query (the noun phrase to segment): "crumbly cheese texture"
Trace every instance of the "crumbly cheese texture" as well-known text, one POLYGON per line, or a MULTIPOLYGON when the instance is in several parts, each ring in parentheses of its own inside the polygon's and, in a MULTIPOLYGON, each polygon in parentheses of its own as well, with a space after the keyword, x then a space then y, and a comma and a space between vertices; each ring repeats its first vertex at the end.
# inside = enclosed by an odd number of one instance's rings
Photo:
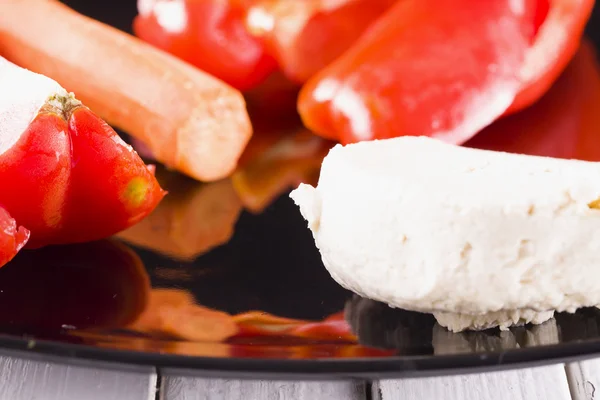
MULTIPOLYGON (((324 160, 317 189, 303 184, 291 194, 312 231, 326 268, 338 283, 360 295, 398 307, 423 312, 477 315, 524 309, 534 312, 572 311, 580 307, 600 305, 600 281, 596 272, 600 263, 600 210, 596 209, 596 202, 600 197, 600 163, 566 160, 493 152, 450 145, 426 137, 403 137, 334 147, 324 160)), ((485 317, 483 324, 472 318, 473 323, 458 323, 455 328, 493 325, 494 315, 485 317)), ((541 321, 540 315, 528 319, 532 322, 541 321)))
POLYGON ((554 310, 540 312, 528 309, 520 310, 502 310, 479 315, 467 314, 460 314, 448 312, 433 312, 433 314, 439 324, 452 332, 460 332, 466 330, 471 330, 478 331, 498 327, 503 331, 507 330, 512 326, 520 326, 528 324, 541 324, 553 318, 554 314, 554 310))
POLYGON ((47 77, 22 68, 0 57, 0 93, 3 93, 0 97, 0 155, 15 144, 49 97, 55 94, 66 94, 65 90, 55 81, 47 77))

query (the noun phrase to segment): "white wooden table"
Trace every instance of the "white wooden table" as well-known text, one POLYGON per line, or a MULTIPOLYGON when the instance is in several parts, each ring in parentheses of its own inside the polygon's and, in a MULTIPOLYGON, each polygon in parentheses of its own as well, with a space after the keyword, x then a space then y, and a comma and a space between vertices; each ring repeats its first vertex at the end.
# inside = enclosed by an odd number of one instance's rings
POLYGON ((150 370, 146 373, 70 366, 0 356, 0 400, 213 400, 217 399, 234 400, 296 400, 364 400, 368 399, 379 400, 430 400, 505 400, 584 400, 600 399, 600 371, 600 359, 528 369, 436 378, 344 382, 246 381, 160 376, 150 370))

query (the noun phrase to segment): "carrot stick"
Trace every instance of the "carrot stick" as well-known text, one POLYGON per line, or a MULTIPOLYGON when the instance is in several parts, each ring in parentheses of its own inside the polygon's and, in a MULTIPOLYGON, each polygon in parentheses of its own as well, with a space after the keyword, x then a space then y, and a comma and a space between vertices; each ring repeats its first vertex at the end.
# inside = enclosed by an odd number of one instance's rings
POLYGON ((26 68, 53 78, 68 90, 72 91, 87 105, 108 122, 146 143, 159 161, 196 179, 206 181, 218 180, 231 174, 252 133, 243 97, 239 92, 213 77, 125 33, 79 14, 55 0, 2 0, 0 4, 0 55, 26 68))

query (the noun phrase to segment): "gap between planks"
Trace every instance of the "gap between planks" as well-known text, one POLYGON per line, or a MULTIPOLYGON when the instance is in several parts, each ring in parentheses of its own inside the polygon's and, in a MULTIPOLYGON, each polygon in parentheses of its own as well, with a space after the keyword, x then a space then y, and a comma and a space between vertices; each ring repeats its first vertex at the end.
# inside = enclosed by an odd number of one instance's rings
POLYGON ((596 400, 600 399, 600 359, 592 359, 590 360, 567 364, 565 368, 573 400, 596 400))

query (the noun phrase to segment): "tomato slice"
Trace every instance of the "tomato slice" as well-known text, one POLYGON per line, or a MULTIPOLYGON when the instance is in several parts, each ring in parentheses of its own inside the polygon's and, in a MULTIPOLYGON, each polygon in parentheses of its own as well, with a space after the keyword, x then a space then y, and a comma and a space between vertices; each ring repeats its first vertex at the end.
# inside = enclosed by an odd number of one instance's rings
POLYGON ((512 103, 521 86, 519 74, 526 52, 533 40, 539 11, 538 0, 491 0, 487 1, 457 0, 404 0, 397 3, 382 16, 347 52, 310 80, 300 92, 298 107, 306 127, 325 137, 347 143, 409 135, 427 135, 453 143, 462 143, 503 114, 512 103))
POLYGON ((29 238, 29 231, 22 227, 18 227, 14 219, 10 216, 6 210, 0 207, 0 267, 4 265, 12 259, 21 249, 25 244, 29 238))
POLYGON ((258 0, 249 9, 246 21, 249 32, 264 40, 270 53, 276 58, 282 71, 289 79, 300 83, 304 82, 339 56, 353 44, 365 30, 397 0, 310 0, 306 1, 284 0, 258 0))
POLYGON ((31 240, 26 244, 30 249, 51 244, 61 244, 90 241, 108 237, 138 222, 152 211, 165 194, 154 177, 152 168, 147 167, 135 152, 119 138, 113 129, 84 106, 77 106, 70 115, 60 115, 43 107, 16 143, 0 156, 0 179, 10 190, 0 191, 0 204, 18 221, 31 231, 31 240))
POLYGON ((52 237, 61 230, 63 222, 63 209, 66 201, 67 189, 71 173, 70 142, 66 122, 55 113, 42 111, 33 120, 17 142, 17 143, 0 156, 0 181, 8 190, 0 190, 0 204, 9 211, 14 218, 29 229, 33 234, 27 247, 35 247, 52 241, 52 237))
POLYGON ((138 4, 139 15, 135 18, 133 27, 135 34, 143 40, 191 64, 241 90, 246 90, 257 85, 276 69, 276 64, 273 58, 266 53, 262 41, 248 33, 245 26, 246 2, 230 0, 140 0, 138 4))
POLYGON ((107 237, 137 223, 151 212, 166 194, 160 187, 154 175, 154 169, 145 165, 134 150, 122 140, 110 126, 94 114, 86 107, 80 107, 74 110, 68 121, 68 131, 71 138, 71 146, 72 168, 67 201, 64 210, 64 220, 60 236, 54 238, 53 243, 68 243, 83 242, 107 237))

